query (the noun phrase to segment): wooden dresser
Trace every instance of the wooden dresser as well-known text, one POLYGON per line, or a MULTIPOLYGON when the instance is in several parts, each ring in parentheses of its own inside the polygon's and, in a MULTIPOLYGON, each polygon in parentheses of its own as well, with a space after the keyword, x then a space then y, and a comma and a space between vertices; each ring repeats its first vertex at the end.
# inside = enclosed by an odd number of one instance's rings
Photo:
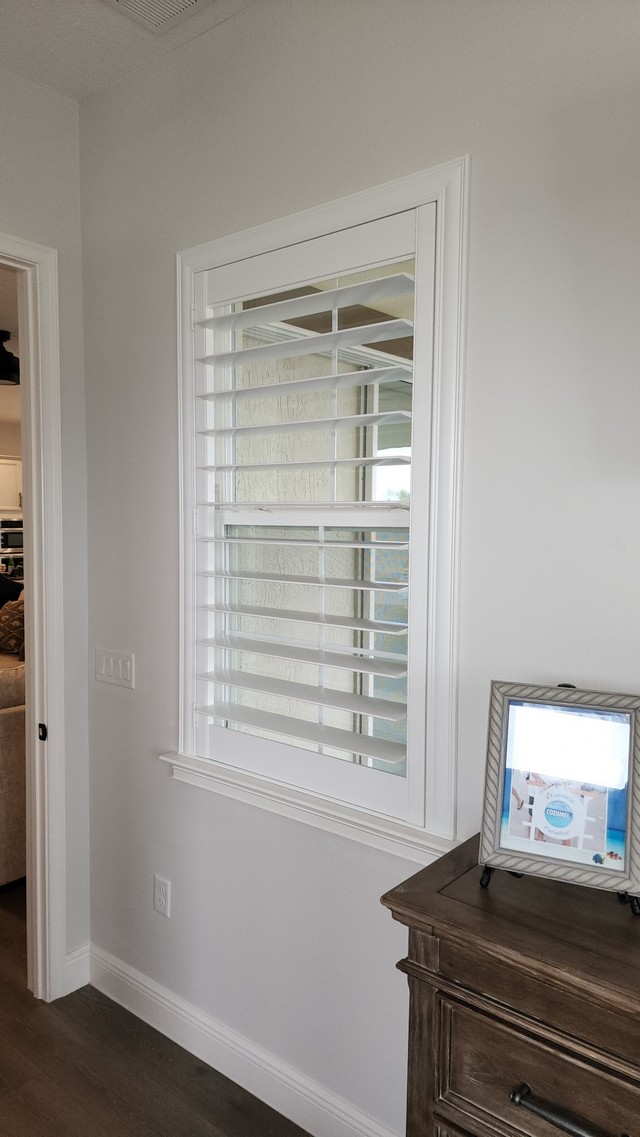
POLYGON ((516 878, 496 870, 488 890, 479 887, 478 840, 476 836, 381 898, 396 919, 409 926, 408 956, 397 965, 409 976, 410 1000, 407 1137, 558 1137, 559 1132, 581 1137, 640 1137, 640 920, 612 894, 533 877, 516 878))

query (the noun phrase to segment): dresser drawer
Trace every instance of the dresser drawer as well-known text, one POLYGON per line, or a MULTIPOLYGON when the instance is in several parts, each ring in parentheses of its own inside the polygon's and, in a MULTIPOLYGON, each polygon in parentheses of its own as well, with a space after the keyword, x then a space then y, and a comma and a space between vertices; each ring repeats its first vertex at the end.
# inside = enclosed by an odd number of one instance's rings
POLYGON ((533 1137, 556 1137, 563 1132, 562 1122, 571 1119, 583 1128, 574 1131, 596 1137, 640 1137, 640 1088, 639 1083, 611 1074, 595 1053, 592 1061, 516 1030, 453 999, 437 996, 436 1015, 439 1055, 435 1110, 446 1132, 445 1122, 452 1122, 468 1132, 533 1137), (553 1123, 511 1100, 511 1094, 523 1085, 530 1087, 531 1095, 525 1095, 525 1103, 546 1103, 557 1120, 553 1123))
POLYGON ((517 1009, 519 1013, 533 1017, 556 1028, 564 1034, 583 1040, 599 1051, 608 1051, 612 1054, 636 1055, 640 1064, 640 1020, 630 1007, 627 1013, 613 1007, 587 1001, 583 995, 553 982, 548 976, 533 975, 514 967, 496 966, 495 957, 444 938, 439 944, 436 970, 448 980, 459 983, 487 997, 517 1009))

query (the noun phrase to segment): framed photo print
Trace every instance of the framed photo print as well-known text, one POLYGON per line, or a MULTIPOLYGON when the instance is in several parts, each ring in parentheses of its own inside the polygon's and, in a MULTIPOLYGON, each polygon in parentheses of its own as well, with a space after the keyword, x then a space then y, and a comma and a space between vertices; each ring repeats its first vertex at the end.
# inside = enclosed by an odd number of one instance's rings
POLYGON ((640 794, 640 696, 596 692, 567 687, 545 687, 494 681, 491 691, 483 816, 479 859, 483 865, 519 873, 547 876, 588 886, 640 895, 640 818, 633 799, 640 794))

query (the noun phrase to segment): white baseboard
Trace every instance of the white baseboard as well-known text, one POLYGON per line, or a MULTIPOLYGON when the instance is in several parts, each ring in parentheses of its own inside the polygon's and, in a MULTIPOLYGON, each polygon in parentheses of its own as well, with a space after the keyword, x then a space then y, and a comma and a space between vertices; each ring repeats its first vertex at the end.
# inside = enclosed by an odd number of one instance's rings
POLYGON ((90 953, 90 981, 99 990, 212 1067, 216 1069, 316 1137, 399 1137, 394 1132, 370 1118, 346 1100, 336 1095, 302 1073, 152 980, 104 951, 92 946, 90 953))
POLYGON ((65 990, 61 994, 68 994, 84 986, 90 982, 90 945, 86 944, 66 954, 65 990))

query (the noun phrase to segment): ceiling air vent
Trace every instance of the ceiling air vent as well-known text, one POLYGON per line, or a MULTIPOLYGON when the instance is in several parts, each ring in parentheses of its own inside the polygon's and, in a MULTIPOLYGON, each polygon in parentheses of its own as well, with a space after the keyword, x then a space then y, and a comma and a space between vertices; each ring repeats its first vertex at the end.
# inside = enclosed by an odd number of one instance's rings
POLYGON ((182 20, 210 6, 216 0, 103 0, 109 5, 135 20, 147 29, 156 33, 162 33, 173 27, 182 20))

